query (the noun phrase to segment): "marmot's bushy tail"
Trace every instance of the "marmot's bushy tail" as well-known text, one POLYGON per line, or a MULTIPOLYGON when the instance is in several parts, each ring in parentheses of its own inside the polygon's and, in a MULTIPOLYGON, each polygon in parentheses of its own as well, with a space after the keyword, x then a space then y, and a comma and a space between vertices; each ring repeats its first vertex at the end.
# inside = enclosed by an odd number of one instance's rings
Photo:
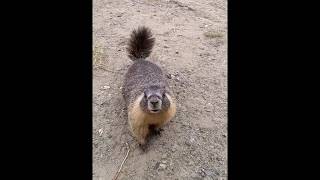
POLYGON ((145 58, 149 56, 152 50, 154 43, 155 39, 153 37, 152 39, 152 34, 150 29, 146 27, 142 26, 140 27, 137 28, 139 29, 133 30, 133 32, 131 34, 130 40, 129 40, 127 48, 128 55, 130 59, 134 60, 142 58, 145 58))

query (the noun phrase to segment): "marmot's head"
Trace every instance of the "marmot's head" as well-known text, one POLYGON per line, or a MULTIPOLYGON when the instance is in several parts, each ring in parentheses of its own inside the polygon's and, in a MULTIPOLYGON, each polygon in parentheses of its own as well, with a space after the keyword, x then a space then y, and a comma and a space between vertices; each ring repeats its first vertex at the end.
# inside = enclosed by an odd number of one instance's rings
POLYGON ((170 104, 169 100, 166 93, 165 87, 163 87, 152 85, 154 86, 150 86, 144 90, 144 96, 142 99, 140 103, 140 105, 145 112, 152 113, 159 113, 159 112, 167 110, 169 108, 170 104))

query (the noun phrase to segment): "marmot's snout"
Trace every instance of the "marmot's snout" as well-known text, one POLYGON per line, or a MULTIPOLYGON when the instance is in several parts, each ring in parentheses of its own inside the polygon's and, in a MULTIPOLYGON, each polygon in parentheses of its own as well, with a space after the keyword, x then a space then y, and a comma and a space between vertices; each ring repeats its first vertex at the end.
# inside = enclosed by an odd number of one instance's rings
POLYGON ((152 113, 157 113, 161 111, 162 105, 162 98, 156 95, 153 95, 149 97, 148 100, 148 110, 152 113))
POLYGON ((148 111, 151 113, 158 113, 162 110, 163 98, 165 95, 165 90, 161 88, 157 87, 151 87, 153 88, 148 88, 144 93, 144 101, 146 102, 145 104, 147 108, 147 112, 148 111))

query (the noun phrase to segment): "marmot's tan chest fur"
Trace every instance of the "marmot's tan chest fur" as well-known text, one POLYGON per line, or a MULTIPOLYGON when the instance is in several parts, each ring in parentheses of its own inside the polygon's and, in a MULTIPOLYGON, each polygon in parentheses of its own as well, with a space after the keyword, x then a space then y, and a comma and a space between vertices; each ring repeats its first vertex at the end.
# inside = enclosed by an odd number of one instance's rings
POLYGON ((149 126, 153 124, 156 128, 160 128, 173 118, 176 112, 176 105, 174 101, 171 96, 167 94, 167 96, 171 104, 168 110, 160 113, 154 114, 147 113, 142 110, 140 106, 140 102, 143 98, 143 94, 142 93, 132 105, 129 105, 128 114, 128 118, 130 129, 133 134, 137 139, 140 144, 145 144, 146 137, 149 135, 150 130, 149 126))

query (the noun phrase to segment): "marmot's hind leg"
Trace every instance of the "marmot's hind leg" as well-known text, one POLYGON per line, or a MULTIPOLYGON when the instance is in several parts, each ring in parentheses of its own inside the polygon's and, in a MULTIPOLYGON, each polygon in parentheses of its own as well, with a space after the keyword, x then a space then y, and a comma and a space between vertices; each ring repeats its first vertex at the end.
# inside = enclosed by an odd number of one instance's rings
POLYGON ((140 145, 145 145, 146 143, 146 139, 149 133, 149 127, 147 126, 142 126, 138 127, 133 131, 140 145))

